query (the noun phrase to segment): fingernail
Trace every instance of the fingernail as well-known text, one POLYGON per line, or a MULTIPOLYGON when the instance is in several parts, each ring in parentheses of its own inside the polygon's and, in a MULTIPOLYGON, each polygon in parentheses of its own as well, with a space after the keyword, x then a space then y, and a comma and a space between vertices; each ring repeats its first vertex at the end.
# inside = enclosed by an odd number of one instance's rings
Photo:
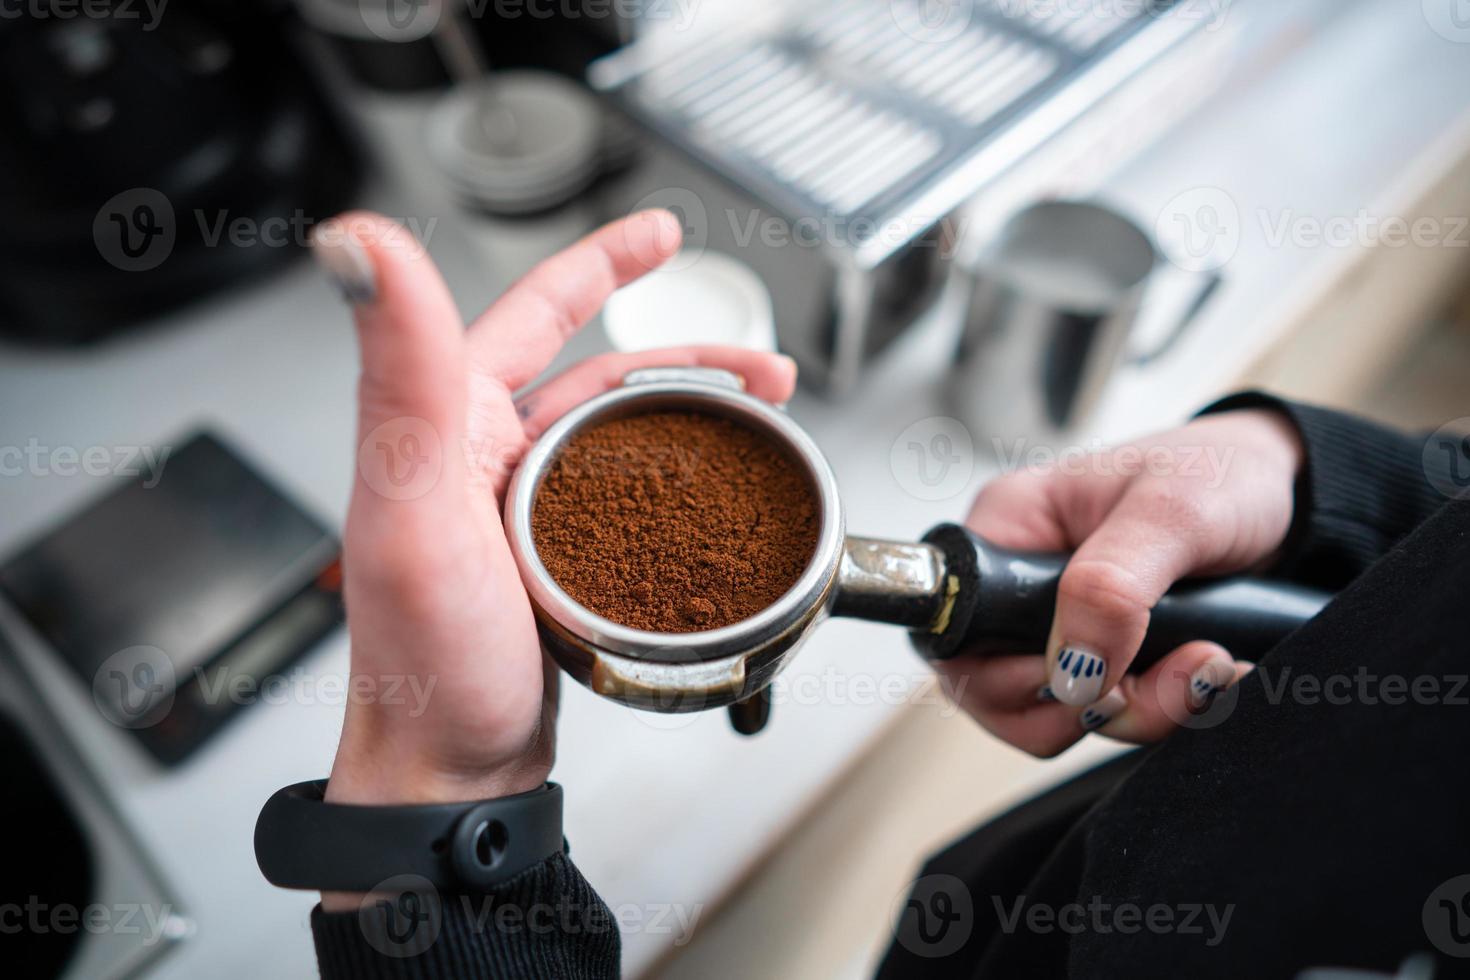
POLYGON ((1196 709, 1204 707, 1221 690, 1228 686, 1234 675, 1233 668, 1221 662, 1211 661, 1201 666, 1191 675, 1188 692, 1188 700, 1191 708, 1196 709))
POLYGON ((1045 685, 1038 690, 1036 699, 1040 702, 1055 702, 1057 699, 1050 685, 1045 685))
POLYGON ((356 305, 371 303, 376 297, 376 282, 374 269, 371 260, 363 247, 350 236, 345 234, 316 235, 312 242, 312 251, 319 265, 323 269, 347 302, 356 305))
POLYGON ((1050 685, 1058 701, 1075 706, 1083 706, 1097 700, 1103 686, 1106 672, 1106 662, 1099 656, 1080 647, 1062 647, 1050 679, 1050 685))
POLYGON ((1115 689, 1100 700, 1086 707, 1079 717, 1079 722, 1084 731, 1092 731, 1105 725, 1123 711, 1127 704, 1126 697, 1119 691, 1115 689))

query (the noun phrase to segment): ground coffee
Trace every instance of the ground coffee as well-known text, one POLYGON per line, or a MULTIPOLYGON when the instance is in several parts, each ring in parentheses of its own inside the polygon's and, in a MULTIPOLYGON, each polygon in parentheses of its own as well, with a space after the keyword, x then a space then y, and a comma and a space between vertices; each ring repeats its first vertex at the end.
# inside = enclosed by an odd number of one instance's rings
POLYGON ((553 578, 579 603, 614 622, 649 631, 682 632, 713 629, 744 620, 772 604, 797 581, 814 552, 820 521, 814 494, 798 465, 765 435, 728 419, 687 411, 648 413, 593 425, 575 435, 550 467, 537 492, 532 513, 532 533, 537 552, 553 578))

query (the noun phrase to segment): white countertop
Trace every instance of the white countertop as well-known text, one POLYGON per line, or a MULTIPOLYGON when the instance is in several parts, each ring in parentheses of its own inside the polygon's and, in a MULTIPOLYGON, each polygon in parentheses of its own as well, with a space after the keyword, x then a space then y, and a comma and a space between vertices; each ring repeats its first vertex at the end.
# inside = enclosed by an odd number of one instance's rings
MULTIPOLYGON (((576 860, 611 905, 643 908, 647 928, 625 930, 625 967, 634 975, 669 948, 675 936, 653 927, 660 904, 678 903, 686 913, 716 901, 876 736, 899 708, 875 693, 887 682, 917 688, 928 674, 897 630, 839 621, 824 625, 783 678, 770 729, 750 741, 731 733, 722 712, 666 718, 626 710, 565 684, 557 779, 567 787, 567 831, 576 860)), ((313 511, 340 527, 353 467, 354 342, 344 311, 311 267, 302 264, 266 284, 95 350, 50 353, 5 348, 0 354, 0 445, 103 446, 158 444, 201 424, 215 426, 313 511)), ((1352 6, 1281 64, 1213 106, 1110 183, 1107 194, 1149 225, 1174 195, 1201 186, 1223 188, 1248 218, 1262 208, 1330 216, 1387 206, 1405 169, 1455 127, 1470 80, 1470 48, 1434 34, 1413 3, 1352 6)), ((157 976, 315 977, 307 917, 315 896, 278 891, 261 880, 250 848, 259 805, 276 787, 327 772, 340 723, 341 705, 303 702, 251 706, 184 766, 164 771, 96 714, 87 692, 28 642, 25 657, 197 922, 197 933, 163 962, 157 976)), ((1252 218, 1226 271, 1227 284, 1182 347, 1153 371, 1120 379, 1093 428, 1112 436, 1173 423, 1231 380, 1274 338, 1291 298, 1344 262, 1343 249, 1272 248, 1252 218)), ((994 465, 978 463, 966 488, 947 500, 925 502, 905 492, 889 460, 893 441, 909 424, 940 413, 934 382, 942 359, 942 323, 906 336, 849 404, 831 405, 801 394, 789 408, 814 434, 834 464, 855 533, 911 539, 937 520, 956 519, 994 465)), ((548 222, 499 224, 446 212, 430 244, 465 310, 477 310, 537 257, 572 239, 588 219, 574 209, 548 222)), ((102 479, 5 477, 0 552, 8 551, 103 488, 102 479)), ((298 667, 313 679, 346 674, 346 639, 339 633, 298 667)), ((1100 745, 1033 769, 1038 786, 1104 752, 1100 745)), ((407 213, 440 213, 442 202, 420 194, 407 213)), ((569 357, 603 346, 594 326, 569 357)), ((386 192, 376 199, 389 214, 405 202, 386 192)))

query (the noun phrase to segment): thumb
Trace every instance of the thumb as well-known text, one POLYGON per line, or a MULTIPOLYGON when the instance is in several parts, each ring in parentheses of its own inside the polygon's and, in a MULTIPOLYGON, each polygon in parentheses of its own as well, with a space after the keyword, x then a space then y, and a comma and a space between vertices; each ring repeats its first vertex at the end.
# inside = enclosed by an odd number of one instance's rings
POLYGON ((392 525, 403 538, 433 539, 443 517, 461 513, 463 490, 461 441, 468 407, 463 324, 449 291, 423 246, 402 226, 371 212, 350 212, 318 226, 312 241, 315 257, 352 306, 359 341, 361 368, 358 397, 358 463, 354 490, 349 533, 392 525))
POLYGON ((1057 607, 1047 647, 1047 661, 1051 690, 1060 702, 1080 707, 1096 702, 1123 676, 1143 642, 1154 605, 1175 582, 1206 562, 1210 533, 1205 517, 1175 487, 1134 484, 1070 559, 1059 581, 1057 607))

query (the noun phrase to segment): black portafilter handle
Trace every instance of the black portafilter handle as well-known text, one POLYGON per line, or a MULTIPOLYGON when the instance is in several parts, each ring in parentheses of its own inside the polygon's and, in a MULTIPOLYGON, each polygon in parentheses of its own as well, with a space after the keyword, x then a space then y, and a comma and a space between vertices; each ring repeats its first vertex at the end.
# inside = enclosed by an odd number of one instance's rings
MULTIPOLYGON (((959 585, 941 631, 917 629, 911 634, 917 648, 929 659, 946 659, 962 651, 982 654, 1044 652, 1056 603, 1059 579, 1070 555, 1020 552, 1000 548, 958 524, 943 524, 930 531, 922 540, 942 550, 946 560, 946 572, 959 585)), ((1187 581, 1177 584, 1155 605, 1141 650, 1128 669, 1140 673, 1181 644, 1194 640, 1211 640, 1223 646, 1236 658, 1257 660, 1295 629, 1316 615, 1331 597, 1325 593, 1284 582, 1241 576, 1187 581)))

